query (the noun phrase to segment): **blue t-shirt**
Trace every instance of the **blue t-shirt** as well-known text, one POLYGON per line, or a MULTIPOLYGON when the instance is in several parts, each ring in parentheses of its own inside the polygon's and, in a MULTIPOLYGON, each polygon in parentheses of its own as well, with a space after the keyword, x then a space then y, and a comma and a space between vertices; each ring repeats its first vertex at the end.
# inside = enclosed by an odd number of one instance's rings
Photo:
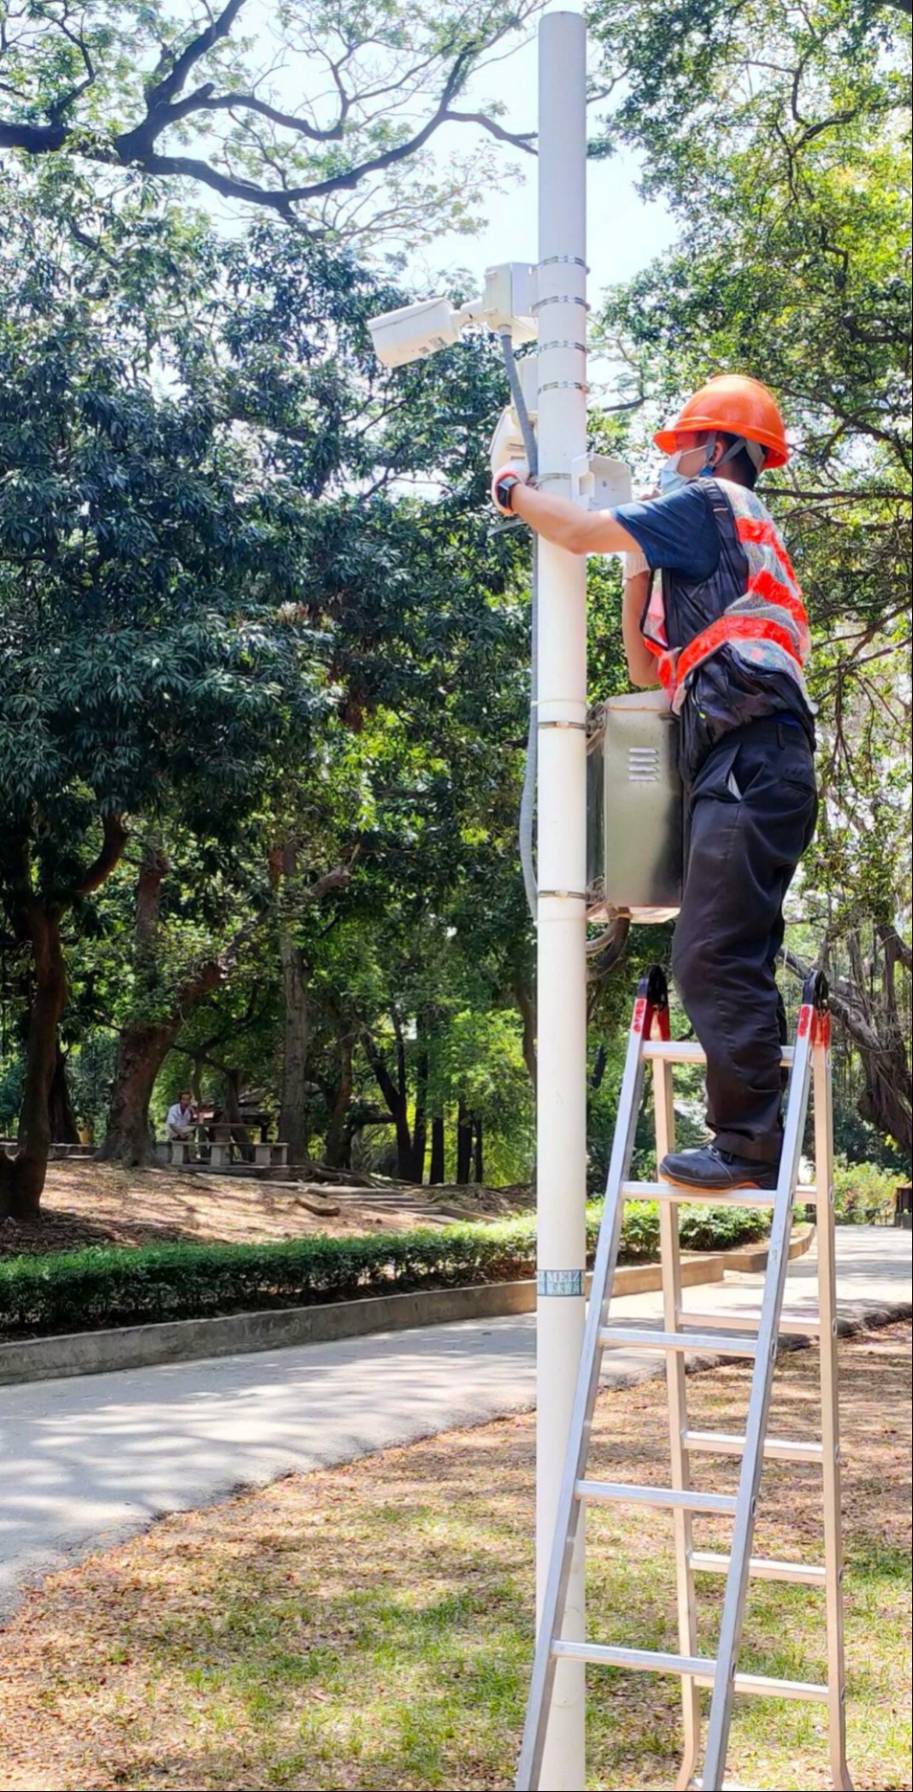
POLYGON ((657 498, 623 505, 613 510, 612 515, 637 541, 651 569, 670 569, 693 581, 709 578, 717 568, 720 556, 719 534, 709 501, 709 494, 702 480, 695 481, 657 498))

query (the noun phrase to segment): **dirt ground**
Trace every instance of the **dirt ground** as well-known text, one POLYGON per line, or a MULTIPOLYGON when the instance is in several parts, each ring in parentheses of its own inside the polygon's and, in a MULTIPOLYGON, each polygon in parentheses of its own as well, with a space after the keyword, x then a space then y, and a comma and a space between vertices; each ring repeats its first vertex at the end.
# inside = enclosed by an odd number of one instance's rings
MULTIPOLYGON (((26 1597, 0 1648, 0 1792, 222 1792, 274 1787, 280 1792, 410 1792, 441 1788, 479 1792, 511 1785, 527 1682, 533 1615, 532 1546, 534 1415, 523 1415, 387 1451, 336 1469, 285 1478, 201 1511, 173 1515, 131 1540, 52 1576, 26 1597)), ((896 1325, 840 1344, 847 1580, 848 1756, 856 1788, 874 1792, 909 1788, 910 1327, 896 1325)), ((601 1641, 675 1648, 674 1586, 668 1514, 623 1505, 598 1513, 588 1538, 590 1630, 601 1641)), ((656 1790, 674 1784, 678 1767, 679 1689, 676 1679, 593 1671, 590 1706, 590 1785, 656 1790)), ((729 1766, 735 1784, 816 1792, 830 1784, 824 1707, 780 1700, 737 1699, 729 1766)), ((744 1669, 817 1680, 824 1677, 823 1601, 816 1589, 752 1582, 741 1658, 744 1669)), ((601 1395, 594 1430, 594 1475, 661 1484, 669 1467, 664 1385, 655 1380, 601 1395)), ((779 1558, 821 1559, 821 1473, 770 1463, 765 1470, 756 1551, 779 1558)), ((814 1435, 820 1417, 817 1351, 789 1353, 777 1368, 771 1429, 782 1435, 814 1435)), ((692 1422, 727 1432, 743 1428, 750 1371, 735 1365, 688 1378, 692 1422)), ((713 1654, 723 1582, 699 1576, 699 1652, 713 1654)), ((730 1460, 705 1458, 700 1484, 731 1492, 736 1469, 730 1460)), ((726 1521, 703 1518, 699 1547, 728 1548, 726 1521)))
POLYGON ((132 1246, 178 1240, 201 1242, 268 1242, 320 1232, 338 1234, 410 1227, 418 1224, 441 1225, 466 1217, 489 1217, 500 1208, 484 1190, 478 1199, 470 1189, 458 1194, 418 1189, 343 1189, 325 1185, 285 1183, 178 1169, 127 1170, 114 1164, 66 1160, 50 1163, 42 1204, 43 1218, 35 1225, 0 1220, 0 1256, 68 1250, 94 1244, 132 1246))

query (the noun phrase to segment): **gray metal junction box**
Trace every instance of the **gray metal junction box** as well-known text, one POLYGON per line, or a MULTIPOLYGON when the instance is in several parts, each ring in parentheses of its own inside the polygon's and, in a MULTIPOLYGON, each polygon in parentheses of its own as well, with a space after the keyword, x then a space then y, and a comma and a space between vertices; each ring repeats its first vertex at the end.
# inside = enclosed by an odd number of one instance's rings
POLYGON ((598 920, 610 911, 629 915, 635 922, 660 922, 672 918, 680 908, 684 865, 684 827, 682 786, 677 765, 677 722, 662 691, 650 689, 612 697, 602 707, 590 736, 588 799, 588 878, 591 920, 598 920))

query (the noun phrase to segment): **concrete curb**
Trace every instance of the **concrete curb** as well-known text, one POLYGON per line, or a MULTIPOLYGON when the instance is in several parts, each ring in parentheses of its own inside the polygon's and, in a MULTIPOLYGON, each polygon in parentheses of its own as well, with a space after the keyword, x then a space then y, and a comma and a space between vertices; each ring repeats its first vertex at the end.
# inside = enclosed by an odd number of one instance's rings
MULTIPOLYGON (((765 1244, 752 1246, 738 1247, 724 1254, 725 1267, 730 1270, 745 1273, 757 1273, 766 1268, 769 1258, 769 1247, 765 1244)), ((788 1261, 792 1261, 808 1252, 815 1237, 815 1226, 810 1224, 795 1228, 789 1246, 788 1261)))
MULTIPOLYGON (((397 1331, 431 1324, 509 1316, 533 1311, 537 1303, 534 1279, 447 1289, 439 1289, 308 1306, 98 1330, 0 1343, 0 1385, 89 1374, 334 1341, 375 1332, 397 1331)), ((685 1287, 722 1281, 725 1269, 743 1271, 764 1268, 768 1256, 766 1245, 682 1258, 682 1280, 685 1287)), ((656 1291, 661 1285, 659 1264, 623 1266, 616 1275, 616 1293, 628 1295, 656 1291)), ((790 1250, 791 1258, 808 1251, 815 1232, 811 1226, 796 1231, 790 1250)))

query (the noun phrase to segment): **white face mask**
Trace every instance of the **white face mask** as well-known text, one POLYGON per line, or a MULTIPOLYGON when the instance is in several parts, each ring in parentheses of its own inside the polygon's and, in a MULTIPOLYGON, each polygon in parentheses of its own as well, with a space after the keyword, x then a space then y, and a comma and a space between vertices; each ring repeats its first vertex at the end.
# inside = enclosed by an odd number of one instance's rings
POLYGON ((659 479, 660 492, 664 495, 682 488, 690 482, 690 478, 679 470, 679 465, 685 450, 680 450, 667 458, 660 470, 659 479))
POLYGON ((760 443, 751 443, 739 435, 713 466, 712 457, 716 443, 716 435, 710 435, 709 443, 700 444, 700 448, 683 448, 667 456, 660 470, 660 492, 679 491, 684 486, 690 486, 694 478, 718 477, 727 461, 734 461, 736 454, 744 451, 760 473, 764 467, 764 449, 760 443), (682 473, 681 463, 686 454, 703 452, 703 466, 697 466, 692 473, 682 473))
POLYGON ((660 471, 659 480, 660 491, 663 495, 682 488, 697 478, 708 475, 712 475, 715 470, 711 459, 716 440, 714 435, 707 444, 679 450, 672 455, 667 457, 660 471), (691 473, 681 472, 680 467, 681 460, 690 455, 695 455, 702 451, 704 455, 704 464, 696 466, 691 473))

